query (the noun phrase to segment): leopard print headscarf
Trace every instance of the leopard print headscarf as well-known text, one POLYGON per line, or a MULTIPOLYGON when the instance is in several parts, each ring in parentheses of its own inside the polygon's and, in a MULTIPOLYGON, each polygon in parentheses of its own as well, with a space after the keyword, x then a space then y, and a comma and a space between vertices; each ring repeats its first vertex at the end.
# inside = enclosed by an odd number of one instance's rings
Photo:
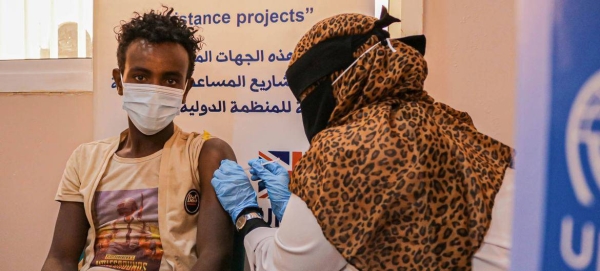
MULTIPOLYGON (((312 139, 310 148, 294 170, 290 185, 290 190, 304 200, 317 218, 325 236, 350 264, 361 270, 470 270, 472 257, 480 245, 489 226, 495 196, 501 185, 505 171, 511 162, 511 148, 477 131, 469 115, 433 100, 422 88, 428 71, 426 61, 418 51, 399 41, 390 41, 396 52, 385 46, 379 46, 366 54, 332 87, 336 105, 326 129, 320 132, 312 139)), ((292 57, 290 66, 312 47, 323 41, 340 36, 363 34, 370 31, 378 19, 358 14, 342 14, 324 20, 316 24, 299 42, 292 57)), ((374 35, 353 54, 356 58, 380 40, 374 35)), ((302 94, 305 98, 315 87, 311 86, 302 94)), ((330 75, 332 82, 342 71, 338 71, 330 75)))

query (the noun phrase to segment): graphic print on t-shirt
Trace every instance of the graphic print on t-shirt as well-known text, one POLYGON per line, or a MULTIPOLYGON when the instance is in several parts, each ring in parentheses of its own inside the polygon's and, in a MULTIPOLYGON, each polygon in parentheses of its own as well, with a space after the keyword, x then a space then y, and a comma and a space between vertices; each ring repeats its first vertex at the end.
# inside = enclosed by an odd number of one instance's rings
POLYGON ((118 270, 150 271, 159 269, 163 252, 158 225, 158 188, 146 189, 111 191, 95 191, 94 220, 97 226, 95 245, 95 255, 90 267, 102 266, 118 270))

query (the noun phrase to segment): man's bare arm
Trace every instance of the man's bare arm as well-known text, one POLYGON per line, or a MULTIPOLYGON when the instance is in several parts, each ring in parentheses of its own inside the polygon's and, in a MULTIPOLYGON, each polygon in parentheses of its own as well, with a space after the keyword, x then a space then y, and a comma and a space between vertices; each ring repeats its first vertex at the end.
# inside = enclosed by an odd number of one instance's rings
POLYGON ((234 226, 229 215, 222 207, 211 184, 214 172, 219 168, 222 160, 227 159, 235 161, 236 160, 234 152, 228 144, 222 140, 218 139, 212 139, 205 142, 199 157, 200 187, 201 191, 200 206, 198 221, 197 243, 198 261, 194 266, 192 270, 196 271, 205 270, 230 270, 233 247, 234 226))
POLYGON ((59 213, 57 219, 52 243, 46 260, 41 271, 77 271, 79 258, 85 246, 87 234, 90 226, 86 217, 83 203, 77 202, 61 202, 59 213))

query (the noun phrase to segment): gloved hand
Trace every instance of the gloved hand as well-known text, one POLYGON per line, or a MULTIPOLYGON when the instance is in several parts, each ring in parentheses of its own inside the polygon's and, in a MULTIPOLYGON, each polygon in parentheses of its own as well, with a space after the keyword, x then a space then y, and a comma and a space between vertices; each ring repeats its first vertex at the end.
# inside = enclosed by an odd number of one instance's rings
POLYGON ((263 159, 254 159, 249 161, 251 178, 254 181, 259 180, 263 180, 267 189, 273 211, 276 217, 281 221, 291 194, 289 190, 289 182, 290 180, 288 172, 284 167, 277 163, 271 163, 264 166, 262 164, 266 163, 267 161, 263 159))
POLYGON ((245 208, 254 207, 258 208, 258 205, 255 192, 244 170, 237 163, 230 160, 223 160, 220 167, 215 172, 211 183, 222 206, 232 218, 234 225, 238 216, 245 208))

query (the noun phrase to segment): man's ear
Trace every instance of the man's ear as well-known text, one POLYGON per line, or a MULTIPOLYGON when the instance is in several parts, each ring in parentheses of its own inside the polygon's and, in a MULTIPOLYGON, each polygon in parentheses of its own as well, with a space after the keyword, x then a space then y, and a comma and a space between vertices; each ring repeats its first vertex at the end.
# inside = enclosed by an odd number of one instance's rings
POLYGON ((121 73, 119 69, 118 68, 114 68, 112 72, 113 79, 115 82, 118 94, 118 95, 122 96, 123 94, 123 80, 121 77, 121 73))
POLYGON ((186 103, 186 99, 189 92, 193 86, 194 82, 195 82, 193 77, 189 77, 187 81, 187 86, 186 84, 185 89, 182 102, 183 103, 185 104, 186 103))

